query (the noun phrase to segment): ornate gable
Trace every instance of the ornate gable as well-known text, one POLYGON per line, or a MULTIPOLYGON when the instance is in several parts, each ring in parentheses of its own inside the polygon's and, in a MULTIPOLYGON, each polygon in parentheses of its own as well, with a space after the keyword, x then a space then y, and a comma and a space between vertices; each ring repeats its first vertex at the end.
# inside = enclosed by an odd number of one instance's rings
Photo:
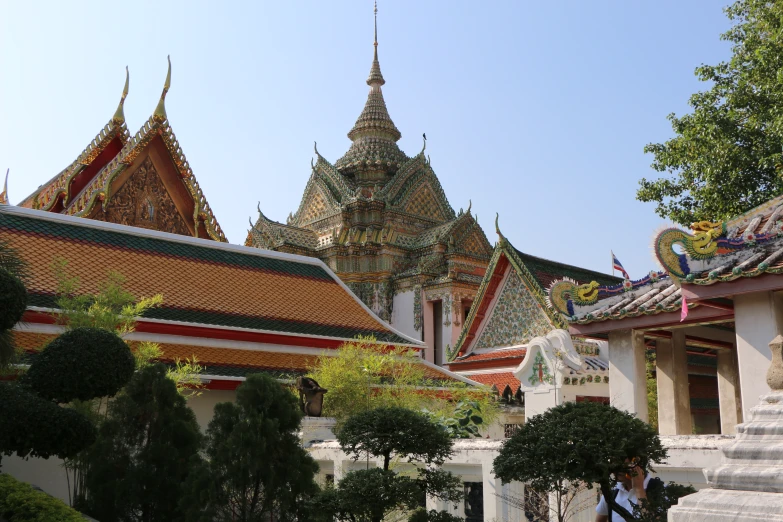
POLYGON ((503 347, 526 343, 534 337, 546 335, 549 331, 556 327, 551 321, 539 301, 530 291, 520 277, 515 269, 510 268, 499 295, 495 304, 490 311, 473 349, 503 347))
POLYGON ((449 234, 453 239, 453 246, 449 249, 451 250, 485 259, 489 259, 493 253, 493 248, 480 226, 475 220, 469 213, 460 217, 449 234))
POLYGON ((322 180, 313 173, 308 183, 306 188, 298 210, 291 221, 291 224, 298 226, 304 226, 339 212, 340 206, 322 180))
POLYGON ((183 235, 193 235, 192 226, 189 226, 172 199, 150 157, 148 155, 140 166, 128 177, 115 193, 103 212, 96 206, 89 217, 93 219, 149 229, 160 230, 183 235))

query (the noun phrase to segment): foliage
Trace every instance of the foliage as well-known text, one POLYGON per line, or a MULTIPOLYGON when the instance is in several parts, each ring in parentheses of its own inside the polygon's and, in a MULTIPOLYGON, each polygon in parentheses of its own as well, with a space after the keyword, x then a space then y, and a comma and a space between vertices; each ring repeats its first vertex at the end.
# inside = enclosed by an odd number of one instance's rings
POLYGON ((136 372, 123 391, 110 403, 107 418, 100 427, 96 444, 88 451, 88 470, 86 474, 87 498, 77 500, 85 503, 89 513, 103 522, 122 521, 168 522, 177 519, 179 514, 178 505, 183 495, 183 485, 192 467, 192 458, 197 454, 202 438, 195 416, 166 374, 166 368, 161 364, 148 366, 136 372))
POLYGON ((357 459, 367 454, 383 459, 383 469, 389 470, 392 455, 398 455, 405 458, 410 462, 417 461, 429 464, 441 464, 452 454, 451 443, 448 433, 421 413, 403 408, 393 407, 391 408, 379 408, 358 414, 348 419, 337 438, 344 452, 357 459))
POLYGON ((780 103, 783 89, 780 72, 783 68, 783 3, 764 0, 739 0, 724 10, 734 25, 721 38, 732 43, 731 59, 714 66, 702 65, 695 70, 698 80, 709 83, 710 89, 695 94, 688 100, 693 112, 680 117, 669 115, 675 137, 663 143, 647 144, 645 152, 654 154, 653 169, 669 175, 653 181, 642 179, 637 194, 637 200, 657 203, 656 213, 686 226, 695 221, 724 219, 741 214, 783 192, 781 143, 783 139, 783 107, 780 103))
POLYGON ((355 341, 342 344, 336 355, 322 355, 308 375, 329 391, 324 397, 324 413, 337 420, 337 432, 349 416, 375 408, 384 407, 400 407, 415 410, 425 410, 441 424, 456 417, 454 403, 469 401, 477 403, 482 413, 482 421, 486 426, 497 418, 500 409, 489 392, 461 383, 449 382, 448 398, 424 392, 421 388, 439 385, 426 377, 426 368, 415 351, 402 347, 391 349, 377 343, 371 338, 360 338, 355 341))
POLYGON ((656 489, 647 493, 647 499, 642 499, 638 506, 634 506, 634 515, 639 522, 667 522, 668 512, 672 505, 676 505, 679 499, 685 496, 696 492, 694 487, 670 482, 662 488, 656 489))
POLYGON ((33 488, 28 484, 18 481, 7 474, 0 474, 0 519, 10 522, 85 522, 80 513, 67 506, 59 500, 33 488))
POLYGON ((159 306, 164 298, 159 294, 137 300, 132 293, 125 289, 126 279, 122 274, 110 270, 106 281, 101 283, 95 295, 79 294, 80 282, 79 278, 68 274, 66 260, 59 258, 52 265, 57 280, 56 303, 59 312, 56 316, 57 321, 70 329, 85 327, 99 328, 118 333, 122 336, 133 331, 137 319, 150 309, 159 306))
POLYGON ((546 491, 567 491, 570 484, 587 485, 598 484, 604 496, 616 512, 624 516, 633 516, 614 502, 611 491, 616 482, 615 475, 629 470, 631 460, 635 460, 644 472, 651 471, 651 462, 661 462, 667 455, 655 431, 646 423, 625 412, 610 406, 592 402, 573 403, 569 402, 551 409, 530 419, 505 443, 494 461, 494 474, 504 482, 517 481, 528 483, 536 489, 546 491))
POLYGON ((24 281, 30 277, 29 269, 27 264, 21 256, 20 252, 16 249, 6 240, 0 239, 0 269, 4 270, 24 281))
POLYGON ((27 292, 24 285, 20 279, 9 272, 0 268, 0 330, 7 330, 13 327, 22 317, 27 305, 27 292))
POLYGON ((58 403, 65 403, 75 400, 85 401, 98 397, 113 396, 130 380, 135 368, 133 355, 125 342, 113 332, 95 328, 81 327, 67 331, 56 338, 37 356, 22 381, 42 397, 58 403))
POLYGON ((427 511, 424 509, 420 509, 416 511, 409 517, 408 522, 463 522, 462 518, 450 514, 446 512, 440 512, 433 510, 427 511))
POLYGON ((0 454, 9 455, 15 453, 21 458, 34 457, 48 458, 54 456, 65 458, 72 456, 91 444, 95 439, 96 431, 93 425, 83 416, 72 409, 61 407, 54 403, 43 399, 21 386, 0 382, 0 419, 4 419, 0 431, 0 454))
POLYGON ((301 520, 308 501, 318 491, 314 479, 319 467, 300 444, 297 432, 302 416, 295 397, 273 378, 262 374, 249 375, 246 380, 237 390, 235 403, 228 402, 216 404, 214 416, 207 429, 206 446, 206 457, 188 484, 188 495, 181 505, 188 521, 249 522, 273 520, 301 520))
POLYGON ((657 432, 659 431, 658 422, 658 397, 656 373, 656 352, 652 351, 646 351, 646 388, 648 408, 648 417, 650 426, 657 432))
POLYGON ((422 413, 395 407, 384 407, 360 413, 348 419, 338 437, 342 450, 356 460, 365 455, 383 459, 383 467, 348 472, 338 484, 335 493, 330 493, 337 518, 357 522, 381 522, 390 512, 419 510, 426 495, 457 503, 464 495, 461 481, 450 473, 431 466, 442 464, 452 453, 452 441, 445 430, 422 413), (395 473, 391 468, 392 457, 425 465, 415 468, 411 475, 395 473))
POLYGON ((432 419, 443 427, 447 432, 451 438, 459 438, 464 439, 474 437, 480 437, 480 430, 484 425, 484 418, 482 412, 482 405, 477 400, 465 400, 457 402, 454 407, 453 411, 450 415, 430 413, 426 408, 423 413, 430 415, 432 419))
POLYGON ((195 356, 191 359, 186 359, 182 360, 178 358, 174 360, 174 366, 167 369, 167 377, 175 382, 178 392, 187 399, 193 398, 201 395, 205 386, 200 376, 204 368, 199 363, 195 356))

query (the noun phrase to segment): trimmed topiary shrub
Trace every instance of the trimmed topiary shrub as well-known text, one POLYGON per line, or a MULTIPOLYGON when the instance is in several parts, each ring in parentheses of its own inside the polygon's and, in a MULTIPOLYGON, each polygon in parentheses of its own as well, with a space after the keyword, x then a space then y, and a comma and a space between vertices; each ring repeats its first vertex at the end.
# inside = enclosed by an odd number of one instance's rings
POLYGON ((7 330, 13 327, 22 317, 27 305, 27 292, 22 281, 4 269, 0 268, 0 331, 7 330))
POLYGON ((36 490, 28 484, 21 482, 6 474, 0 474, 0 519, 10 522, 85 522, 80 513, 69 507, 61 501, 43 492, 36 490))
POLYGON ((56 456, 63 458, 71 457, 94 442, 97 436, 96 429, 88 419, 74 410, 61 407, 52 402, 44 400, 20 386, 0 382, 0 417, 2 424, 0 431, 0 454, 10 455, 14 453, 23 458, 30 456, 45 458, 56 456))
POLYGON ((97 397, 113 396, 132 378, 135 368, 134 358, 127 344, 115 333, 95 328, 76 328, 61 335, 52 341, 37 357, 23 378, 23 382, 44 398, 60 403, 65 403, 74 400, 86 401, 97 397))

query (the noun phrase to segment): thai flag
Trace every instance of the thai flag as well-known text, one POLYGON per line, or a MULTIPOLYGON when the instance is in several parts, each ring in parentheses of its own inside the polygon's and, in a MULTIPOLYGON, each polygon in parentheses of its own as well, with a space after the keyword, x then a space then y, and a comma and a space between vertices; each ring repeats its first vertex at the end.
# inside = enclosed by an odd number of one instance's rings
POLYGON ((625 278, 626 279, 630 279, 629 275, 615 255, 611 251, 612 255, 612 262, 613 270, 616 270, 621 272, 625 278))

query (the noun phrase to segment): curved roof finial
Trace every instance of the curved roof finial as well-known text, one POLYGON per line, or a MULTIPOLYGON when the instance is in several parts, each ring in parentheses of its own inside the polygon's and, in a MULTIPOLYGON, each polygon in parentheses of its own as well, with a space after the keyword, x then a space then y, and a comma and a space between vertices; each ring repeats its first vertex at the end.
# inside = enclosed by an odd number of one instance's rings
POLYGON ((497 235, 498 235, 500 240, 501 240, 505 239, 504 235, 500 231, 498 222, 499 220, 499 215, 500 214, 496 213, 495 226, 497 235))
POLYGON ((153 114, 154 118, 159 121, 163 121, 167 119, 167 116, 165 108, 165 98, 167 93, 170 88, 171 82, 171 65, 170 56, 171 55, 167 56, 168 64, 168 69, 166 78, 160 100, 153 114))
POLYGON ((3 190, 0 194, 0 205, 9 205, 10 203, 9 204, 7 185, 10 168, 8 168, 6 173, 4 185, 3 190))
POLYGON ((472 206, 472 201, 473 200, 469 199, 469 205, 467 209, 467 214, 470 214, 472 206))
POLYGON ((423 153, 426 149, 426 144, 427 140, 426 133, 423 133, 422 138, 423 136, 423 147, 421 153, 423 153))
POLYGON ((117 124, 121 124, 125 122, 124 107, 124 102, 128 94, 129 90, 129 73, 128 66, 126 66, 126 78, 120 101, 117 109, 112 119, 113 122, 117 124))

